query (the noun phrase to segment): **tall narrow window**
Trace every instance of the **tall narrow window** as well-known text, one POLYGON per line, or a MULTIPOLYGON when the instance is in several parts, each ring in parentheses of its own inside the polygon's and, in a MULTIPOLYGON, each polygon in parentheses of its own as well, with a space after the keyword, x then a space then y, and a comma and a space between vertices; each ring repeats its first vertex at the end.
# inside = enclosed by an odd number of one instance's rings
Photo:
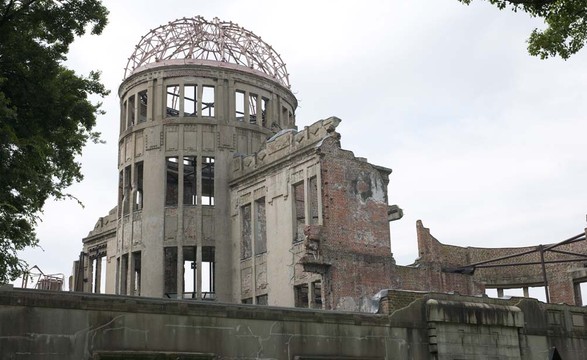
POLYGON ((267 251, 266 224, 265 201, 264 197, 255 201, 255 253, 256 255, 264 253, 267 251))
POLYGON ((123 203, 124 195, 124 186, 123 181, 124 177, 123 175, 123 171, 120 171, 119 174, 118 196, 118 216, 120 217, 122 214, 123 203))
POLYGON ((131 166, 127 166, 124 170, 124 185, 123 206, 123 215, 128 215, 130 210, 131 192, 131 166))
POLYGON ((120 294, 123 295, 127 295, 127 288, 128 266, 128 254, 124 254, 121 258, 121 264, 120 262, 121 270, 120 272, 121 276, 120 289, 120 294))
POLYGON ((196 251, 196 247, 188 246, 183 248, 183 262, 184 260, 183 269, 184 276, 183 281, 183 298, 191 298, 195 299, 197 292, 197 274, 196 251))
POLYGON ((249 94, 248 104, 249 110, 249 121, 252 125, 257 123, 257 95, 253 94, 249 94))
POLYGON ((148 98, 147 94, 147 90, 145 90, 138 93, 139 106, 138 119, 138 123, 146 122, 147 118, 148 98))
POLYGON ((168 85, 166 93, 166 116, 171 117, 175 117, 179 116, 180 109, 179 104, 180 106, 180 89, 179 85, 168 85))
POLYGON ((214 112, 215 104, 215 90, 214 86, 203 86, 202 103, 202 116, 213 117, 215 116, 214 112))
POLYGON ((131 96, 130 96, 128 100, 127 117, 127 128, 129 128, 135 124, 135 96, 133 95, 131 96))
POLYGON ((252 253, 252 239, 251 216, 251 204, 247 204, 241 207, 241 259, 246 259, 251 257, 252 253))
POLYGON ((314 176, 309 179, 308 188, 309 193, 308 195, 310 208, 309 209, 310 215, 309 224, 318 224, 319 222, 318 194, 318 189, 317 178, 318 177, 314 176))
POLYGON ((215 247, 211 246, 203 246, 202 249, 202 300, 215 300, 215 247))
POLYGON ((260 124, 264 127, 267 127, 270 119, 268 117, 269 100, 266 98, 262 98, 262 104, 261 102, 262 110, 261 108, 262 124, 260 124))
POLYGON ((165 206, 178 206, 178 157, 167 157, 166 160, 166 201, 165 206))
POLYGON ((137 211, 143 209, 143 171, 144 165, 143 167, 143 162, 139 162, 135 164, 135 183, 136 181, 135 188, 136 188, 134 202, 134 210, 137 211))
POLYGON ((196 157, 192 156, 183 156, 183 186, 184 190, 183 197, 183 205, 196 205, 196 157))
POLYGON ((164 291, 166 297, 175 298, 177 294, 177 270, 178 254, 177 247, 164 247, 164 291))
POLYGON ((294 242, 302 241, 304 238, 305 216, 305 200, 304 183, 303 181, 293 186, 294 198, 294 203, 295 221, 296 231, 294 235, 294 242))
POLYGON ((126 123, 127 125, 127 109, 128 105, 126 99, 123 103, 122 109, 121 112, 120 132, 122 133, 127 128, 126 123))
POLYGON ((183 102, 184 106, 184 116, 197 116, 197 89, 196 85, 184 85, 184 100, 183 102))
POLYGON ((214 205, 214 157, 202 157, 202 168, 201 172, 202 190, 202 205, 214 205))
POLYGON ((132 253, 133 265, 134 266, 133 273, 133 280, 134 284, 133 295, 136 296, 140 296, 141 290, 141 253, 142 252, 138 251, 132 253))
POLYGON ((240 91, 236 91, 235 94, 235 117, 237 121, 244 121, 245 115, 245 93, 240 91))

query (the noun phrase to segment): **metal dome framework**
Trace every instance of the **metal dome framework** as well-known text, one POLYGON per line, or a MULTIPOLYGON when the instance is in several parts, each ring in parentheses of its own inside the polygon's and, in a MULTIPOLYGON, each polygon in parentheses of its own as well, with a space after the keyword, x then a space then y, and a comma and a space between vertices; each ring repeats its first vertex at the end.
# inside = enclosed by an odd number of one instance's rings
POLYGON ((152 30, 142 38, 129 59, 125 71, 125 78, 131 75, 137 68, 149 64, 167 60, 190 59, 224 62, 242 66, 259 71, 274 79, 286 87, 290 88, 289 77, 285 64, 278 53, 270 46, 253 33, 231 22, 223 22, 216 18, 210 22, 200 16, 193 18, 182 18, 161 26, 152 30))

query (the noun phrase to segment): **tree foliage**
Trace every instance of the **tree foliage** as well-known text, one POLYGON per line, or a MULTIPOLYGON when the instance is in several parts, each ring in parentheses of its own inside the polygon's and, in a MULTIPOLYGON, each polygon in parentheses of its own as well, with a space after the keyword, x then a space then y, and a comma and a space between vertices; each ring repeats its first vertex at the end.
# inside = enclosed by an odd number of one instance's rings
POLYGON ((87 141, 99 141, 99 134, 93 131, 97 115, 101 113, 99 103, 94 103, 88 98, 93 94, 103 97, 108 93, 99 80, 99 73, 93 72, 86 77, 79 76, 62 65, 70 45, 76 36, 82 36, 88 28, 94 34, 100 34, 106 24, 108 12, 99 0, 0 0, 0 284, 16 279, 25 268, 25 263, 18 258, 17 251, 39 244, 34 230, 39 214, 46 200, 50 197, 58 199, 71 196, 64 192, 68 186, 81 180, 80 164, 76 159, 87 141))
MULTIPOLYGON (((514 11, 523 11, 534 17, 542 18, 547 26, 545 30, 534 29, 528 38, 528 52, 534 56, 538 56, 543 59, 558 56, 565 59, 578 52, 585 44, 587 37, 587 0, 486 0, 500 9, 510 8, 514 11)), ((458 0, 463 3, 468 4, 474 0, 458 0)))

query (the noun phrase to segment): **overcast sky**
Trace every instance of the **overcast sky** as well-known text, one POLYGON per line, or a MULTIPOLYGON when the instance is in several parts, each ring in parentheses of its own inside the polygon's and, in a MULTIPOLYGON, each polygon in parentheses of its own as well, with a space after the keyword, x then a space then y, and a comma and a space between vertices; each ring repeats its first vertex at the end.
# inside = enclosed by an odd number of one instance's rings
POLYGON ((209 1, 111 0, 103 2, 110 11, 110 23, 101 36, 85 36, 74 43, 66 65, 83 75, 98 68, 111 95, 103 101, 107 114, 99 118, 97 127, 107 144, 87 146, 81 159, 85 180, 68 190, 86 205, 83 209, 72 201, 48 202, 37 231, 41 247, 21 253, 31 266, 36 264, 46 273, 64 273, 67 278, 82 247, 81 240, 116 203, 117 189, 118 88, 128 59, 137 43, 149 30, 178 18, 200 15, 238 23, 272 45, 286 62, 293 91, 300 103, 296 113, 299 128, 333 115, 341 118, 342 146, 373 163, 393 169, 389 187, 390 203, 404 208, 404 218, 392 224, 392 250, 399 265, 412 263, 417 256, 416 220, 421 219, 437 239, 446 244, 483 247, 520 246, 558 242, 584 231, 587 200, 586 134, 585 107, 587 103, 587 49, 565 62, 559 59, 540 60, 526 54, 526 39, 533 28, 542 26, 541 22, 522 13, 500 11, 481 0, 468 7, 455 0, 313 1, 209 1))

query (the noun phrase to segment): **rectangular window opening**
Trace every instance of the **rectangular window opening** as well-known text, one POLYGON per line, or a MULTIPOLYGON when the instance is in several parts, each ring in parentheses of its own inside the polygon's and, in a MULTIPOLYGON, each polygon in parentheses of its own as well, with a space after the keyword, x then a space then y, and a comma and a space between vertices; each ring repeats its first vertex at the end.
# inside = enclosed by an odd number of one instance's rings
POLYGON ((249 94, 248 104, 249 110, 249 123, 254 124, 258 123, 257 122, 257 95, 253 94, 249 94))
POLYGON ((202 103, 202 116, 213 117, 215 116, 214 112, 215 104, 215 90, 214 86, 203 86, 202 103))
POLYGON ((129 266, 128 265, 128 254, 124 254, 121 258, 121 271, 120 294, 123 295, 127 295, 127 288, 128 270, 129 266))
POLYGON ((136 181, 135 188, 136 188, 134 202, 134 211, 138 211, 142 210, 143 206, 143 168, 144 170, 143 162, 139 162, 135 164, 135 183, 136 181))
POLYGON ((207 157, 203 156, 202 159, 201 182, 202 180, 202 205, 213 206, 214 204, 214 163, 214 157, 207 157))
POLYGON ((135 123, 135 95, 133 95, 129 97, 127 111, 128 109, 127 116, 127 128, 128 128, 132 127, 135 123))
POLYGON ((123 171, 120 171, 119 174, 118 196, 118 217, 122 216, 123 201, 124 193, 124 189, 123 180, 124 178, 123 171))
POLYGON ((309 303, 308 302, 308 284, 302 284, 294 286, 295 307, 304 308, 308 308, 309 303))
POLYGON ((132 253, 134 267, 133 272, 134 284, 133 295, 138 296, 140 296, 141 292, 141 253, 142 252, 138 251, 132 253))
POLYGON ((241 259, 246 259, 251 257, 252 253, 252 239, 251 216, 251 204, 247 204, 241 207, 241 259))
POLYGON ((103 255, 100 259, 101 265, 101 270, 100 279, 101 277, 99 292, 103 294, 107 293, 106 292, 106 279, 107 261, 107 257, 103 255))
POLYGON ((309 211, 310 215, 309 223, 315 225, 319 223, 318 195, 318 190, 317 177, 313 175, 309 180, 308 186, 310 207, 309 211))
POLYGON ((197 85, 184 85, 184 116, 190 117, 197 116, 197 85))
POLYGON ((168 85, 166 93, 166 117, 175 117, 179 116, 180 110, 179 106, 180 104, 180 89, 179 85, 168 85))
POLYGON ((167 157, 166 160, 166 199, 165 206, 177 206, 178 204, 178 157, 167 157))
POLYGON ((131 167, 130 165, 124 168, 124 182, 123 203, 123 215, 128 215, 130 211, 131 186, 131 167))
POLYGON ((127 128, 126 123, 127 125, 127 103, 126 99, 123 103, 122 109, 121 112, 120 130, 121 134, 127 128))
POLYGON ((268 295, 266 294, 262 295, 260 295, 256 297, 256 304, 259 305, 268 305, 268 295))
POLYGON ((322 292, 321 281, 319 280, 311 283, 312 289, 313 298, 312 300, 311 307, 315 309, 321 309, 322 307, 322 292))
POLYGON ((165 297, 172 298, 176 298, 177 292, 177 276, 178 254, 177 247, 164 247, 164 292, 165 297))
POLYGON ((305 200, 304 183, 303 181, 293 186, 294 197, 295 227, 294 242, 298 242, 304 240, 305 214, 305 200))
POLYGON ((253 304, 253 298, 246 298, 241 300, 242 304, 253 304))
POLYGON ((244 121, 245 115, 245 93, 240 91, 236 91, 235 94, 235 107, 236 111, 235 113, 235 117, 237 121, 244 121))
POLYGON ((196 299, 197 295, 197 274, 196 251, 196 247, 183 247, 183 258, 184 262, 183 267, 183 298, 187 298, 196 299))
POLYGON ((202 249, 202 300, 215 300, 215 247, 211 246, 203 246, 202 249))
POLYGON ((262 124, 260 124, 264 127, 268 127, 269 123, 268 112, 269 104, 269 100, 266 98, 262 98, 262 102, 261 104, 262 108, 261 110, 262 124))
POLYGON ((138 93, 139 105, 139 110, 138 123, 146 122, 147 118, 148 98, 147 94, 147 90, 145 90, 138 93))
POLYGON ((258 255, 267 252, 266 222, 265 199, 264 197, 255 201, 255 254, 258 255))
POLYGON ((184 191, 183 196, 183 205, 197 205, 196 178, 196 156, 183 156, 183 187, 184 191))

